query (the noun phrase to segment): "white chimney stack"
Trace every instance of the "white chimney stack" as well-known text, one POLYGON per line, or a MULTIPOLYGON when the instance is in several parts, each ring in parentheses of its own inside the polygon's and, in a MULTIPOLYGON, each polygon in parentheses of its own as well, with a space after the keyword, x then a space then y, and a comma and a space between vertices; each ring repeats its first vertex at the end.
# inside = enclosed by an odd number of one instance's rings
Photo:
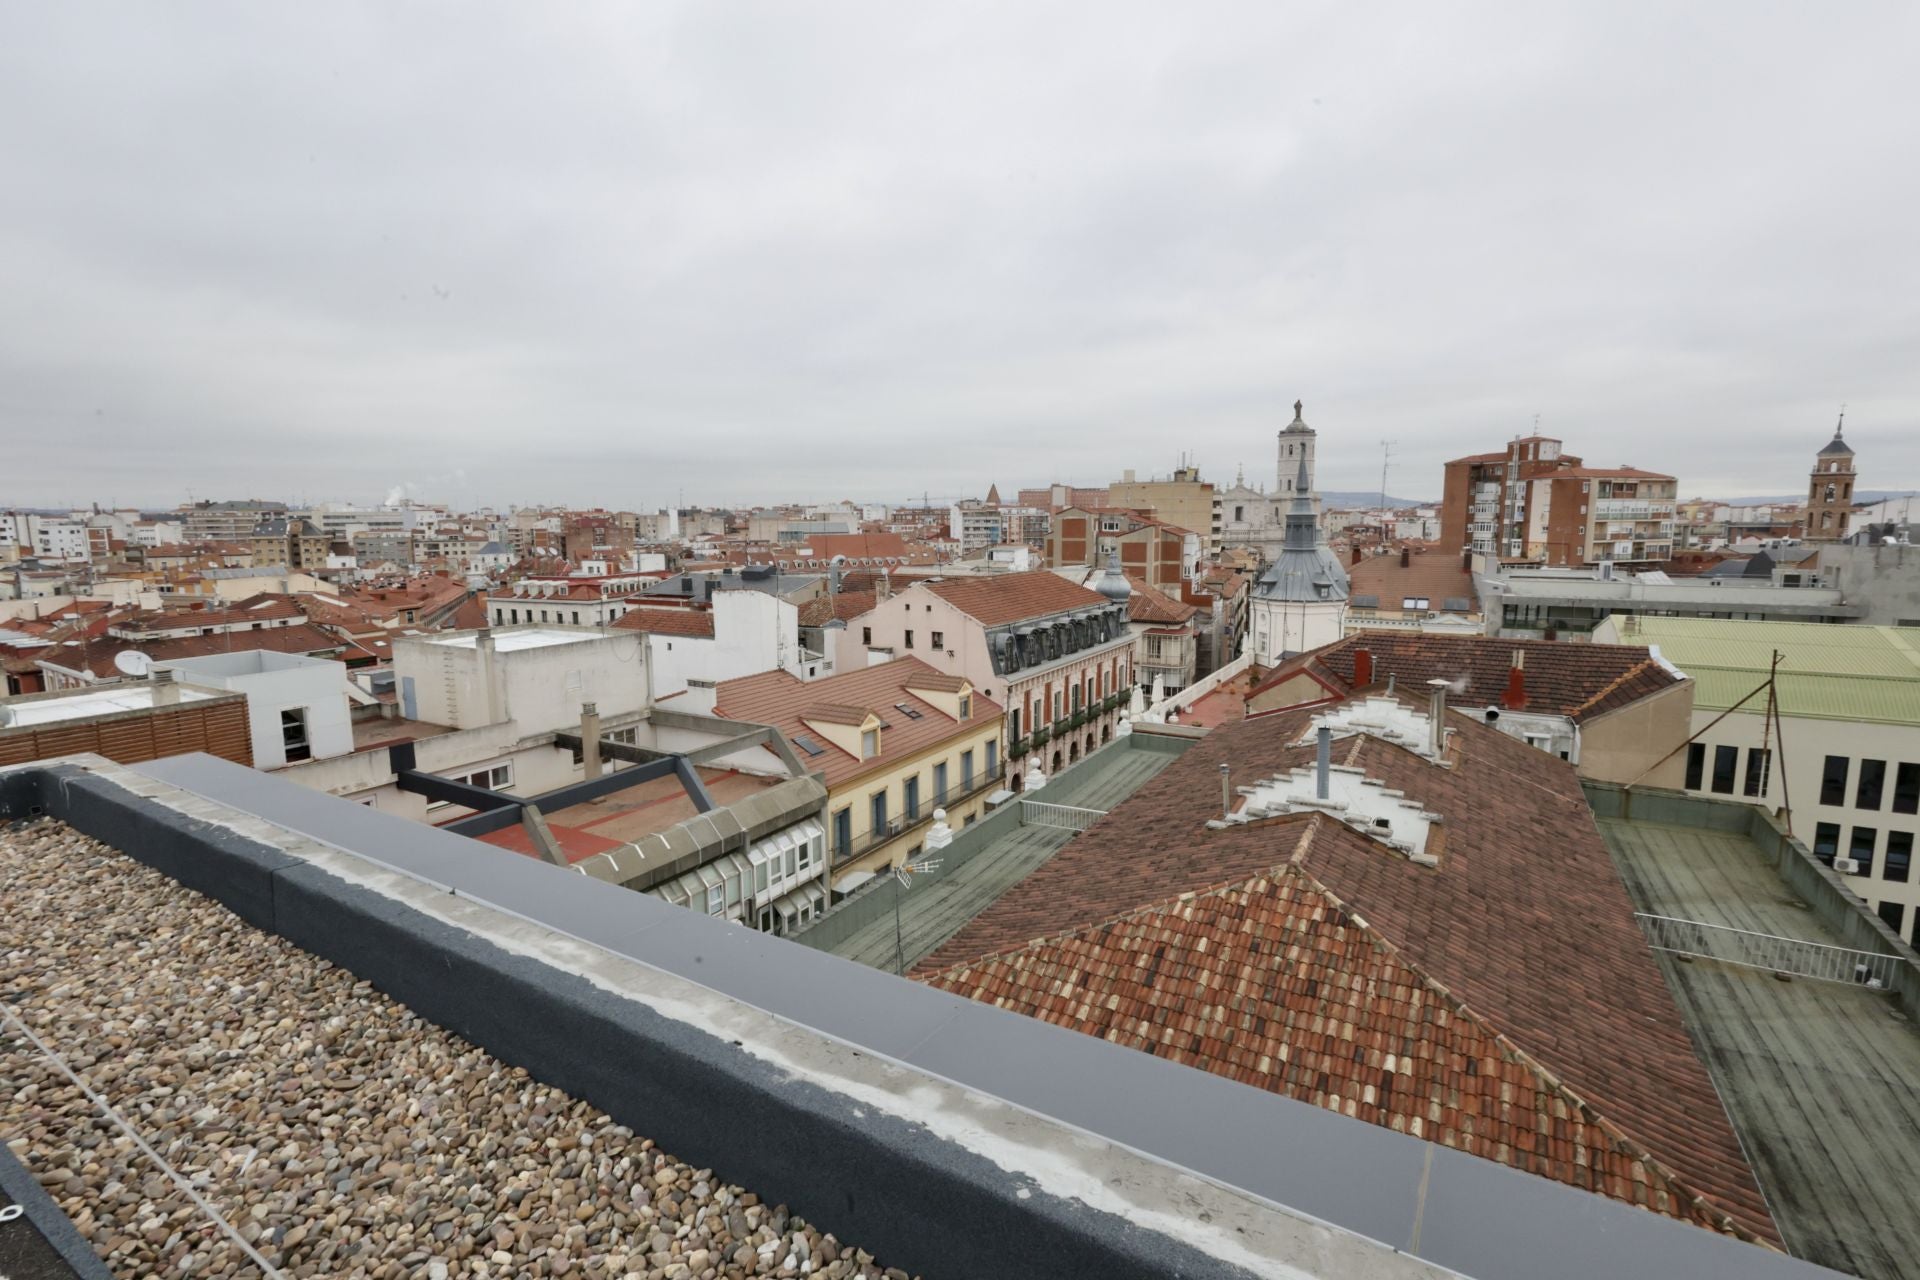
POLYGON ((1444 754, 1446 730, 1444 720, 1446 710, 1449 682, 1437 678, 1427 682, 1430 690, 1430 744, 1435 760, 1440 759, 1444 754))

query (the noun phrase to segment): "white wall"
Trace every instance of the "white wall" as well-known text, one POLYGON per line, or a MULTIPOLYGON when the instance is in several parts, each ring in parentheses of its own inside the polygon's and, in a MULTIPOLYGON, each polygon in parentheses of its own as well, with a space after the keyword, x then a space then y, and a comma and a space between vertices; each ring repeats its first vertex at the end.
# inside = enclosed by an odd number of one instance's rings
POLYGON ((1341 639, 1344 631, 1345 602, 1291 602, 1263 600, 1256 597, 1250 602, 1248 651, 1255 653, 1258 661, 1264 665, 1276 663, 1288 655, 1314 649, 1341 639))
MULTIPOLYGON (((510 723, 415 740, 416 766, 424 772, 456 777, 501 764, 509 766, 512 782, 502 790, 521 795, 541 794, 582 778, 570 751, 552 747, 550 740, 528 742, 510 723)), ((354 800, 414 821, 443 821, 466 812, 455 805, 430 810, 426 797, 399 790, 390 769, 388 751, 372 750, 287 766, 279 775, 306 787, 354 800)))
POLYGON ((748 590, 716 591, 711 602, 715 635, 711 638, 656 634, 648 637, 654 672, 654 697, 659 698, 686 691, 690 679, 714 682, 781 669, 803 678, 809 678, 801 659, 797 605, 768 593, 748 590))
MULTIPOLYGON (((602 719, 642 711, 650 704, 646 647, 637 634, 571 629, 580 640, 523 649, 494 650, 489 663, 476 645, 444 643, 437 639, 411 638, 394 642, 394 666, 404 714, 412 719, 464 729, 511 720, 524 735, 577 727, 582 702, 594 701, 602 719), (490 664, 492 699, 486 673, 490 664)), ((510 629, 493 633, 497 639, 517 634, 510 629)))
POLYGON ((177 679, 186 683, 245 693, 255 768, 274 769, 288 764, 280 714, 290 709, 304 711, 310 755, 316 759, 352 753, 353 745, 346 668, 339 662, 264 651, 250 651, 228 655, 213 655, 157 665, 174 671, 177 679))

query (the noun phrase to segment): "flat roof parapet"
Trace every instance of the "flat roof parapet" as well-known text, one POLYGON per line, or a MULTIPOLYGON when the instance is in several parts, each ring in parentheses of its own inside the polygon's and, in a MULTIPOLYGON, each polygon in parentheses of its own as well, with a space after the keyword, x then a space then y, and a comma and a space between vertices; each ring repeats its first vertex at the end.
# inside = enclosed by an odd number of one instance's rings
POLYGON ((0 817, 46 811, 224 902, 248 920, 349 969, 439 1025, 593 1103, 678 1153, 781 1200, 823 1227, 929 1276, 962 1275, 1525 1277, 1610 1277, 1625 1272, 1768 1278, 1830 1274, 1784 1256, 1155 1057, 881 974, 766 934, 742 929, 202 755, 128 769, 91 759, 0 770, 0 817))

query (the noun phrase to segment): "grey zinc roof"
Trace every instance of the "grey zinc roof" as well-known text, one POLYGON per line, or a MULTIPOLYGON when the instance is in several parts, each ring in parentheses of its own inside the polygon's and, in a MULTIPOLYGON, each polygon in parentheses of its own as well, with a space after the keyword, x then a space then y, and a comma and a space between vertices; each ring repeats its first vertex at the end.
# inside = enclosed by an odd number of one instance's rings
POLYGON ((1349 580, 1337 557, 1326 546, 1316 546, 1310 550, 1293 548, 1282 551, 1278 559, 1260 578, 1255 588, 1256 597, 1267 600, 1294 601, 1343 600, 1349 596, 1349 580))

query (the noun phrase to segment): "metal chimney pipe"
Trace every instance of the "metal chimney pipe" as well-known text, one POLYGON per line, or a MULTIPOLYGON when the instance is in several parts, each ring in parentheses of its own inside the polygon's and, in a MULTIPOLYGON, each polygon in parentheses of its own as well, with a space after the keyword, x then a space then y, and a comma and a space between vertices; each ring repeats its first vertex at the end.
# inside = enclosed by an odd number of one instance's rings
POLYGON ((1437 678, 1427 682, 1430 690, 1430 745, 1436 758, 1443 754, 1445 743, 1445 716, 1449 683, 1437 678))
POLYGON ((1316 795, 1319 800, 1326 801, 1330 798, 1331 728, 1323 724, 1317 729, 1316 762, 1316 795))
POLYGON ((1230 789, 1230 764, 1223 762, 1218 766, 1221 782, 1222 808, 1222 821, 1229 820, 1231 812, 1230 789))

